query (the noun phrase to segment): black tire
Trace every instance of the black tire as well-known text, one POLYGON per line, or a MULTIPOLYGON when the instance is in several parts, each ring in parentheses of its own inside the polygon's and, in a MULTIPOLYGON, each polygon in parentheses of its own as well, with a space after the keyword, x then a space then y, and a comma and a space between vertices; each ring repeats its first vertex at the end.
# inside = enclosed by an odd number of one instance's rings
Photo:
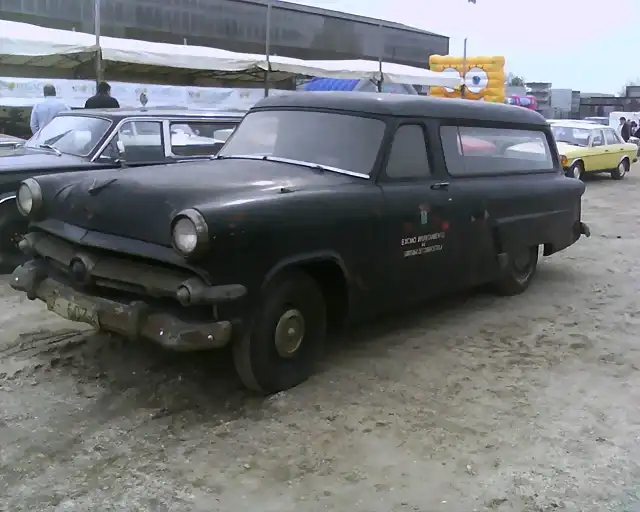
POLYGON ((539 250, 537 245, 528 249, 524 249, 521 255, 510 254, 508 266, 501 278, 495 283, 495 287, 498 294, 505 296, 513 296, 524 292, 528 287, 537 270, 537 265, 539 257, 539 250))
POLYGON ((321 355, 326 335, 326 305, 322 292, 314 280, 306 273, 296 270, 287 270, 277 277, 266 288, 250 329, 241 339, 235 340, 233 347, 233 355, 236 370, 243 384, 251 390, 264 394, 270 394, 292 388, 307 380, 313 372, 314 365, 321 355), (298 348, 286 356, 277 348, 276 337, 277 326, 286 315, 303 319, 302 337, 298 348))
POLYGON ((623 159, 615 170, 611 171, 611 175, 612 179, 617 180, 622 180, 630 170, 630 165, 628 159, 623 159))
POLYGON ((16 207, 12 204, 13 208, 6 206, 0 210, 0 273, 12 272, 18 266, 25 262, 28 258, 18 248, 17 244, 28 229, 28 221, 18 212, 16 207))
POLYGON ((578 161, 571 166, 567 174, 568 177, 572 177, 576 179, 582 180, 584 177, 584 166, 582 162, 578 161))

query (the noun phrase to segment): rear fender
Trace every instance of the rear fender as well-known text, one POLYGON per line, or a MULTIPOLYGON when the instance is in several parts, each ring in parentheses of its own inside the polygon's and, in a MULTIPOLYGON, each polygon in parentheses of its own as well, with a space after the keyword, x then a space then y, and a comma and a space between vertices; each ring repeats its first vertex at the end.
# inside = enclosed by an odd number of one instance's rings
POLYGON ((574 226, 580 219, 580 213, 569 210, 555 210, 521 215, 497 220, 494 229, 494 233, 498 253, 509 253, 523 248, 549 244, 555 248, 554 252, 562 249, 574 242, 574 226))

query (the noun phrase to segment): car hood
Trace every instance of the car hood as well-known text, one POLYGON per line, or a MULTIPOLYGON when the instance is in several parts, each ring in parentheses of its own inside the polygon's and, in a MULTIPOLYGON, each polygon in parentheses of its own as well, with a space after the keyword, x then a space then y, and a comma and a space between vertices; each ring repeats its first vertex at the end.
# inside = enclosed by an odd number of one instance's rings
POLYGON ((330 187, 343 183, 351 183, 359 179, 329 171, 321 172, 307 167, 271 161, 230 159, 226 160, 214 160, 122 170, 93 171, 74 175, 54 176, 48 182, 46 177, 41 178, 47 218, 55 218, 86 229, 125 237, 165 246, 171 246, 170 223, 175 214, 186 208, 196 208, 206 216, 222 208, 242 208, 243 204, 272 198, 282 193, 283 187, 292 192, 330 187))
POLYGON ((24 147, 20 147, 12 150, 4 151, 0 156, 0 172, 32 170, 66 168, 75 166, 86 163, 84 159, 76 156, 63 154, 59 156, 54 151, 40 150, 24 147))

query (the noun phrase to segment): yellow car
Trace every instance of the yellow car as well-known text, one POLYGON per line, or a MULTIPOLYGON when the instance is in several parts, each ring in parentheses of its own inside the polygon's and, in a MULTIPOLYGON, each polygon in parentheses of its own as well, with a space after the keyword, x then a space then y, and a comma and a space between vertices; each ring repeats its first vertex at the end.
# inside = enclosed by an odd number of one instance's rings
POLYGON ((614 180, 621 180, 629 172, 632 163, 638 161, 638 146, 633 143, 625 143, 620 137, 615 130, 607 126, 583 121, 551 121, 550 125, 557 144, 561 162, 567 176, 581 179, 585 173, 593 173, 608 172, 614 180))

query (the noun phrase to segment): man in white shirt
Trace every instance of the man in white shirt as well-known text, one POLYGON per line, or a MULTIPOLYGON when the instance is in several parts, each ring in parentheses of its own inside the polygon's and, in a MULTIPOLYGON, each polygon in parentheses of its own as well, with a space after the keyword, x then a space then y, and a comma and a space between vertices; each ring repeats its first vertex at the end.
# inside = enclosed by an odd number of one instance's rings
POLYGON ((63 102, 56 98, 56 90, 54 86, 50 84, 44 86, 43 91, 45 99, 33 107, 30 120, 30 126, 33 134, 34 134, 48 124, 58 113, 70 110, 70 108, 63 102))

